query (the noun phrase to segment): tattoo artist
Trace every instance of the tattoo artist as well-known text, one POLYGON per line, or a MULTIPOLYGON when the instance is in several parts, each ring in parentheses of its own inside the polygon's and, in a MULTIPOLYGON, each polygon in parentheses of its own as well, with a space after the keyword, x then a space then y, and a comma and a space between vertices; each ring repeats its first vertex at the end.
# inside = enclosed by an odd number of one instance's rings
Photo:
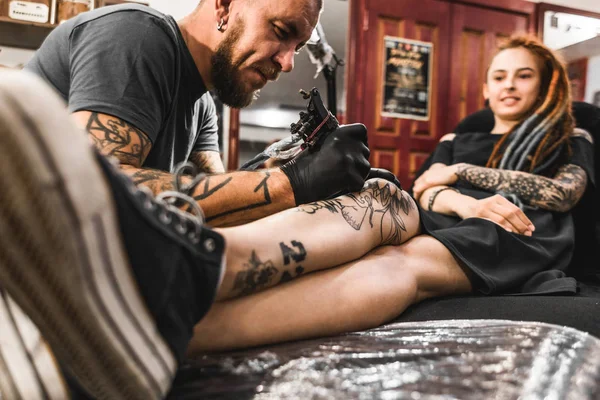
MULTIPOLYGON (((366 128, 362 125, 342 126, 323 141, 319 151, 308 153, 281 168, 252 172, 225 173, 218 151, 216 107, 208 91, 212 89, 224 103, 235 108, 248 106, 267 82, 276 80, 281 72, 290 72, 294 65, 294 55, 305 45, 317 23, 322 7, 322 0, 300 0, 295 11, 276 6, 266 1, 259 2, 248 12, 241 5, 242 0, 202 0, 192 12, 180 21, 145 6, 134 4, 105 7, 81 14, 54 29, 25 69, 40 75, 62 95, 77 122, 89 132, 90 138, 103 154, 115 157, 123 169, 139 185, 144 184, 155 194, 171 190, 182 190, 174 184, 175 165, 189 160, 208 175, 202 180, 181 176, 181 184, 203 209, 208 223, 214 226, 240 225, 300 204, 326 198, 338 193, 360 190, 370 172, 366 128)), ((382 176, 379 170, 371 176, 382 176)))

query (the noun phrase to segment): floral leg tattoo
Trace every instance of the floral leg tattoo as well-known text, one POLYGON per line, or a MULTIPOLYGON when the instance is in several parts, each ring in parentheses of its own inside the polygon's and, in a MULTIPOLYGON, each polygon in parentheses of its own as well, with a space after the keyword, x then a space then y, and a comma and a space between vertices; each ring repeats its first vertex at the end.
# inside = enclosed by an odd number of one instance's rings
POLYGON ((409 215, 410 211, 415 208, 414 203, 407 194, 393 185, 376 181, 367 181, 361 192, 334 199, 315 202, 298 207, 298 211, 310 214, 314 214, 323 209, 335 214, 339 213, 352 228, 358 231, 363 228, 365 221, 368 221, 369 227, 374 228, 375 222, 379 222, 382 245, 392 245, 401 243, 402 233, 407 231, 404 217, 409 215), (385 223, 386 218, 390 219, 390 223, 385 223))

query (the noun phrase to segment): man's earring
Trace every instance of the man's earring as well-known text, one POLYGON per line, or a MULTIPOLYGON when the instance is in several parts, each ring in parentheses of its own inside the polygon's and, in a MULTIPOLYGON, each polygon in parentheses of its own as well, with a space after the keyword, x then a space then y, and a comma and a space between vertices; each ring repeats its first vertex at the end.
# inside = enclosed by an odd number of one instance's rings
POLYGON ((223 32, 224 19, 222 17, 220 21, 217 25, 217 29, 219 32, 223 32))

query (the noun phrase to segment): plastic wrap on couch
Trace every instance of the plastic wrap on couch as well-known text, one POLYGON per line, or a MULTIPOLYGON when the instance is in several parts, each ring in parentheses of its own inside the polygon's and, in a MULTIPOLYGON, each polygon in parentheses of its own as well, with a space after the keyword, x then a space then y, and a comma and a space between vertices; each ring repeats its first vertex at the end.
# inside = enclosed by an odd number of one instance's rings
POLYGON ((600 399, 600 340, 583 332, 570 328, 540 323, 491 320, 451 320, 391 324, 376 329, 329 338, 296 342, 232 353, 204 356, 183 367, 175 383, 172 397, 179 399, 473 399, 600 399))

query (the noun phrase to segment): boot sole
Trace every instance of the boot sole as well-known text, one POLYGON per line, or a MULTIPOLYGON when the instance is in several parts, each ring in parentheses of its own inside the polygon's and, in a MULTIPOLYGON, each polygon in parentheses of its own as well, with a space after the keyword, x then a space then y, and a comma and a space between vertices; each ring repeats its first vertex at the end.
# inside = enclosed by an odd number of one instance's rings
POLYGON ((140 399, 162 398, 166 395, 176 368, 175 360, 158 332, 148 311, 139 295, 122 245, 111 193, 98 165, 85 133, 74 127, 56 95, 36 78, 20 73, 1 73, 0 81, 0 282, 36 324, 60 360, 86 391, 96 398, 117 399, 123 398, 140 399))

